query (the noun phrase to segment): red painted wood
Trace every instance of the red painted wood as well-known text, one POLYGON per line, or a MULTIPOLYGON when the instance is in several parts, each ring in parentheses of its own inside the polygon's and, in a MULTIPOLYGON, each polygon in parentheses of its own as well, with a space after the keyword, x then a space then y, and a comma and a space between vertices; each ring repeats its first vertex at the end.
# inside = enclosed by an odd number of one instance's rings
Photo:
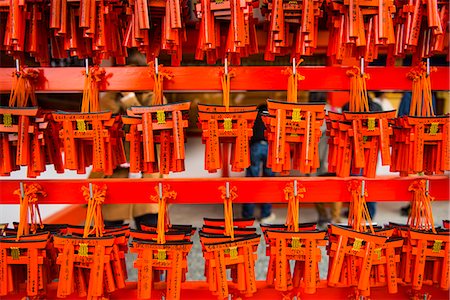
MULTIPOLYGON (((283 66, 249 66, 247 67, 232 67, 236 74, 231 83, 231 90, 264 90, 271 91, 287 89, 287 75, 282 74, 283 66)), ((164 90, 169 91, 221 91, 219 74, 222 68, 218 67, 167 67, 174 75, 173 80, 164 82, 164 90)), ((300 67, 300 73, 305 76, 305 80, 300 82, 299 90, 341 91, 349 89, 349 80, 346 74, 348 67, 300 67)), ((103 87, 102 90, 119 91, 129 91, 151 90, 153 86, 153 81, 149 76, 147 67, 107 67, 106 72, 109 76, 108 85, 103 87)), ((65 67, 63 68, 40 68, 42 77, 37 90, 41 92, 56 92, 81 91, 83 87, 83 77, 82 72, 85 68, 65 67)), ((411 67, 369 67, 365 69, 371 78, 367 83, 368 90, 386 90, 411 91, 412 83, 406 76, 411 67)), ((436 72, 431 73, 432 90, 450 90, 450 67, 438 67, 436 72)), ((0 68, 0 92, 7 92, 11 90, 13 68, 0 68)))
MULTIPOLYGON (((208 289, 207 282, 197 281, 182 282, 181 299, 189 299, 216 300, 218 296, 214 296, 208 289)), ((351 299, 350 295, 354 294, 354 289, 350 288, 338 288, 326 287, 324 288, 318 288, 316 294, 306 294, 302 292, 300 294, 301 300, 314 300, 318 299, 337 300, 346 300, 351 299)), ((398 285, 398 293, 394 294, 389 294, 386 287, 371 288, 371 299, 396 300, 407 300, 411 299, 410 294, 411 287, 407 286, 398 285)), ((257 292, 251 297, 240 297, 243 299, 253 299, 264 300, 283 299, 283 295, 289 294, 277 291, 272 287, 268 286, 264 281, 257 281, 257 292)), ((137 299, 137 286, 136 282, 128 282, 126 288, 116 291, 111 294, 109 299, 137 299)), ((421 293, 427 293, 431 295, 432 299, 449 299, 448 291, 424 285, 422 289, 421 293)), ((56 299, 57 282, 48 285, 47 299, 56 299)), ((161 290, 152 290, 152 295, 151 299, 160 300, 162 295, 161 290)), ((7 299, 21 299, 25 296, 22 292, 14 295, 9 295, 7 299)), ((75 292, 69 299, 87 299, 85 298, 77 297, 75 292)), ((237 298, 240 295, 236 295, 233 299, 237 298)))
MULTIPOLYGON (((100 185, 106 184, 108 188, 105 203, 150 203, 150 195, 156 194, 154 188, 159 182, 170 185, 177 193, 177 199, 170 203, 187 204, 205 204, 222 203, 218 188, 228 181, 231 187, 236 186, 238 195, 235 203, 264 203, 268 202, 277 203, 285 203, 283 190, 288 183, 296 179, 306 188, 306 194, 302 202, 345 202, 350 200, 350 195, 347 189, 348 182, 356 178, 321 177, 309 178, 302 177, 297 178, 287 177, 269 178, 228 178, 206 179, 202 178, 192 179, 109 179, 85 180, 25 180, 21 182, 38 182, 49 195, 39 202, 43 204, 74 204, 85 203, 81 190, 81 186, 87 186, 89 181, 100 185)), ((408 189, 414 178, 409 177, 405 178, 386 178, 366 179, 366 188, 368 192, 368 201, 410 201, 412 196, 408 189)), ((430 193, 437 201, 450 201, 449 188, 449 176, 431 176, 430 181, 430 193)), ((13 191, 19 188, 19 180, 2 180, 0 184, 0 204, 18 204, 18 197, 13 195, 13 191)))

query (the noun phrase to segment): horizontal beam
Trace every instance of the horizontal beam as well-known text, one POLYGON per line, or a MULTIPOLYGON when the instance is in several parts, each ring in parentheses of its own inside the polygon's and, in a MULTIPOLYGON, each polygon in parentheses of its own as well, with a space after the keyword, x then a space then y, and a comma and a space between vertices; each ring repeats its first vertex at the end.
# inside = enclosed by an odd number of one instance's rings
MULTIPOLYGON (((320 299, 347 300, 350 296, 354 294, 354 287, 345 288, 331 287, 326 287, 326 281, 322 279, 315 294, 301 294, 301 300, 320 299)), ((218 298, 210 292, 206 281, 186 281, 181 283, 181 299, 202 299, 215 300, 218 298)), ((392 294, 388 293, 387 287, 370 287, 370 294, 373 299, 396 300, 406 300, 411 299, 411 286, 398 285, 398 293, 392 294)), ((275 290, 273 286, 267 285, 265 281, 256 281, 257 291, 253 296, 245 299, 271 300, 274 299, 283 299, 287 293, 275 290)), ((109 299, 138 299, 137 286, 136 282, 127 282, 126 288, 117 290, 109 295, 109 299)), ((448 299, 448 292, 433 286, 424 285, 420 293, 427 293, 435 299, 448 299)), ((166 287, 164 282, 154 282, 155 287, 152 290, 152 300, 161 300, 166 287)), ((48 285, 47 297, 50 299, 57 299, 56 295, 57 289, 57 282, 53 282, 48 285)), ((25 293, 16 293, 18 294, 8 295, 8 299, 13 300, 19 300, 26 297, 25 293)), ((86 297, 78 297, 76 292, 70 296, 71 300, 86 299, 86 297)), ((235 289, 231 289, 230 293, 236 293, 235 289)), ((291 292, 292 297, 296 292, 291 292)))
MULTIPOLYGON (((39 183, 48 195, 39 202, 43 204, 82 204, 86 202, 82 195, 81 188, 90 182, 100 185, 107 185, 107 195, 106 204, 117 203, 151 203, 150 196, 156 194, 155 188, 160 182, 170 185, 171 189, 177 192, 177 198, 170 203, 185 204, 213 204, 222 203, 221 194, 218 189, 229 181, 231 187, 236 186, 238 198, 233 202, 238 203, 286 203, 283 190, 288 183, 292 183, 295 178, 307 189, 302 202, 345 202, 350 201, 350 194, 348 190, 348 182, 355 179, 361 180, 361 177, 355 178, 320 177, 309 178, 303 177, 294 178, 290 177, 266 178, 228 178, 206 179, 107 179, 85 180, 4 180, 0 182, 0 204, 19 204, 19 198, 12 193, 19 188, 20 182, 29 183, 39 183)), ((404 178, 392 177, 388 178, 365 179, 368 196, 367 201, 410 201, 413 195, 407 190, 415 178, 408 177, 404 178)), ((431 176, 430 181, 430 194, 437 200, 446 201, 450 200, 449 191, 449 176, 431 176)))
MULTIPOLYGON (((231 90, 238 91, 242 90, 255 91, 275 91, 287 89, 287 76, 281 72, 287 68, 282 66, 243 66, 239 67, 232 67, 236 75, 231 82, 231 90)), ((220 74, 223 68, 219 67, 205 66, 197 67, 191 66, 189 67, 166 67, 174 76, 172 80, 164 82, 164 91, 221 91, 220 74)), ((300 73, 306 77, 299 85, 299 90, 345 91, 349 89, 349 78, 346 74, 348 67, 300 67, 300 73)), ((108 84, 100 88, 105 91, 132 91, 153 90, 153 81, 148 72, 150 68, 144 67, 105 67, 108 78, 108 84)), ((37 92, 78 92, 83 89, 84 79, 82 72, 85 68, 73 67, 63 67, 59 68, 38 68, 41 72, 41 78, 37 88, 37 92)), ((406 76, 411 67, 367 67, 366 71, 370 76, 367 85, 368 90, 374 90, 411 91, 412 83, 406 76)), ((432 90, 450 90, 450 67, 438 67, 436 72, 431 73, 432 90)), ((13 68, 0 68, 0 92, 7 92, 11 91, 13 68)))

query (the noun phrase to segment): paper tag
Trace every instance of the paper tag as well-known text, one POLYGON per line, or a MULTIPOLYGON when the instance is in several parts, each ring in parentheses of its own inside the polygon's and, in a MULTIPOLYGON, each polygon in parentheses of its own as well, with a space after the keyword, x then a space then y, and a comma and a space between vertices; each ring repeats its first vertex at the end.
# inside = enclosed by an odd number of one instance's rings
POLYGON ((377 256, 377 259, 380 260, 381 260, 382 253, 381 249, 382 251, 382 248, 376 248, 375 250, 374 248, 374 252, 377 256))
POLYGON ((10 247, 11 251, 11 255, 13 260, 18 260, 20 256, 20 249, 17 247, 10 247))
POLYGON ((360 251, 362 245, 363 239, 355 238, 355 241, 354 241, 352 250, 355 251, 360 251))
POLYGON ((231 131, 232 129, 232 119, 230 118, 224 118, 224 131, 231 131))
POLYGON ((435 240, 434 243, 432 250, 435 253, 439 253, 441 249, 442 245, 442 240, 435 240))
POLYGON ((231 259, 233 259, 237 258, 238 254, 237 248, 236 246, 234 247, 230 247, 229 250, 229 254, 231 259))
POLYGON ((296 108, 298 109, 293 109, 292 116, 292 122, 300 122, 301 120, 301 115, 300 113, 301 109, 300 109, 296 108))
POLYGON ((78 256, 80 256, 87 257, 88 255, 88 244, 86 243, 80 243, 79 246, 78 252, 78 256))
POLYGON ((81 132, 86 132, 86 127, 85 120, 76 120, 77 124, 77 130, 81 132))
POLYGON ((368 124, 367 122, 368 130, 370 131, 374 131, 375 129, 375 118, 368 118, 368 124))
POLYGON ((299 237, 292 237, 291 248, 293 249, 297 249, 301 248, 302 244, 299 237))
POLYGON ((438 123, 431 123, 429 131, 430 136, 431 135, 436 135, 438 131, 438 123))
POLYGON ((159 110, 158 112, 157 110, 157 120, 158 124, 164 124, 166 123, 165 116, 165 112, 163 110, 159 110))
POLYGON ((167 256, 166 253, 166 251, 164 250, 158 249, 157 256, 157 260, 160 261, 165 261, 167 256))
POLYGON ((11 114, 3 114, 3 125, 6 127, 11 127, 12 125, 12 118, 11 114))

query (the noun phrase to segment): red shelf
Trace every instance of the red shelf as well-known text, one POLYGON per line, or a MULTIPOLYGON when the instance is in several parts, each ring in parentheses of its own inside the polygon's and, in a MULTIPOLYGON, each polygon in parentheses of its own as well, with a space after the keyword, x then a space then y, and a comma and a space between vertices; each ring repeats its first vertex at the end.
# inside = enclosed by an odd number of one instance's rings
MULTIPOLYGON (((40 204, 86 204, 81 191, 81 186, 87 186, 89 182, 102 185, 106 184, 108 188, 106 203, 151 203, 150 196, 156 194, 154 187, 160 182, 170 184, 171 188, 177 192, 177 199, 170 203, 185 204, 207 204, 222 203, 218 188, 225 185, 225 182, 230 182, 231 187, 236 186, 238 197, 234 203, 263 203, 267 202, 278 203, 285 203, 283 190, 288 183, 296 179, 306 188, 306 193, 301 202, 345 202, 350 200, 350 195, 347 189, 348 182, 357 178, 315 177, 305 178, 280 177, 276 178, 228 178, 206 179, 103 179, 89 180, 0 180, 0 204, 18 204, 18 197, 12 193, 19 188, 20 182, 28 183, 35 182, 40 184, 47 193, 47 197, 40 200, 40 204)), ((412 194, 408 191, 408 187, 416 178, 409 177, 403 178, 386 178, 366 179, 366 188, 368 192, 368 201, 411 201, 412 194)), ((450 197, 449 176, 433 176, 428 178, 430 182, 430 193, 437 201, 448 201, 450 197)))
MULTIPOLYGON (((242 90, 255 91, 259 90, 274 91, 287 89, 287 75, 282 74, 282 70, 287 68, 283 66, 246 66, 232 68, 237 76, 231 80, 231 91, 237 91, 242 90)), ((167 67, 174 75, 173 80, 164 82, 164 91, 221 91, 220 76, 223 67, 190 67, 167 67)), ((346 73, 349 67, 300 67, 300 73, 305 76, 305 80, 300 82, 299 90, 344 91, 349 89, 349 79, 346 73)), ((42 71, 42 78, 37 89, 38 92, 77 92, 82 91, 84 82, 82 72, 85 68, 66 67, 64 68, 36 68, 42 71)), ((153 81, 149 75, 147 67, 106 67, 106 72, 109 76, 108 85, 103 87, 102 90, 115 91, 132 91, 151 90, 153 86, 153 81)), ((367 67, 366 72, 371 75, 367 85, 368 90, 378 90, 411 91, 412 83, 406 76, 411 67, 367 67)), ((450 67, 438 67, 436 72, 431 73, 432 90, 450 90, 450 67)), ((0 92, 7 92, 11 90, 13 68, 0 68, 0 92)))
MULTIPOLYGON (((331 288, 325 287, 326 283, 322 281, 323 288, 318 288, 316 294, 306 294, 302 292, 300 294, 301 299, 306 300, 324 299, 337 300, 348 300, 350 295, 355 291, 351 288, 331 288)), ((212 299, 216 300, 217 296, 213 295, 208 289, 207 283, 203 281, 187 281, 182 284, 181 299, 212 299)), ((371 288, 371 299, 396 300, 411 299, 410 291, 411 287, 398 285, 398 293, 394 294, 389 294, 386 287, 371 288)), ((257 281, 257 291, 253 296, 247 299, 269 300, 276 299, 282 299, 286 292, 275 291, 274 287, 269 286, 263 281, 257 281)), ((116 291, 111 294, 109 299, 137 299, 137 286, 135 282, 128 282, 126 288, 116 291)), ((432 299, 449 299, 448 291, 423 285, 421 293, 428 293, 432 295, 432 299)), ((57 283, 53 283, 48 286, 48 299, 57 299, 56 296, 57 283)), ((161 290, 153 289, 151 299, 160 300, 162 295, 161 290)), ((8 299, 22 299, 25 295, 20 293, 15 295, 11 295, 8 299)), ((87 299, 79 297, 74 293, 69 299, 87 299)), ((164 288, 164 285, 156 283, 156 286, 160 289, 164 288)), ((239 299, 237 294, 233 299, 239 299)))

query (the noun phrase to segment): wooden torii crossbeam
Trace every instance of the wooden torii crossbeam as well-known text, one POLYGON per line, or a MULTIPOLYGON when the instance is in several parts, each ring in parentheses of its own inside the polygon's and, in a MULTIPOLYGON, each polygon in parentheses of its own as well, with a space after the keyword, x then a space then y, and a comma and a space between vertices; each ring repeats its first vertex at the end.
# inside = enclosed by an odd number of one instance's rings
POLYGON ((114 279, 110 263, 112 250, 114 243, 114 236, 104 237, 93 237, 85 238, 74 236, 64 236, 54 235, 54 246, 59 250, 57 262, 60 266, 57 294, 58 297, 64 297, 71 296, 76 289, 80 297, 87 297, 91 299, 100 299, 104 294, 104 290, 114 290, 114 279))
POLYGON ((84 174, 88 166, 92 164, 94 172, 102 172, 107 175, 111 175, 115 166, 126 161, 121 140, 120 127, 115 124, 121 120, 113 116, 110 111, 94 113, 79 113, 53 112, 53 121, 62 123, 62 127, 58 135, 62 141, 64 150, 64 165, 66 169, 75 170, 80 174, 84 174))
POLYGON ((327 133, 330 137, 328 144, 329 148, 329 154, 328 158, 329 166, 329 172, 335 172, 337 176, 344 177, 350 176, 350 174, 361 174, 367 177, 375 177, 378 158, 378 153, 381 153, 382 165, 391 165, 391 155, 390 151, 391 139, 393 132, 390 122, 395 116, 396 111, 388 111, 386 112, 345 112, 341 114, 329 112, 327 119, 327 133))
POLYGON ((324 104, 316 104, 290 103, 271 100, 267 100, 269 115, 263 117, 267 132, 267 137, 269 145, 267 166, 271 168, 273 172, 288 173, 292 169, 298 170, 306 174, 314 172, 320 165, 318 151, 318 144, 321 134, 321 127, 325 115, 324 110, 324 104), (291 156, 291 150, 293 150, 293 154, 291 156))
POLYGON ((193 243, 185 240, 177 241, 168 241, 163 244, 159 244, 155 241, 150 241, 135 239, 132 243, 131 253, 138 253, 138 257, 134 265, 138 270, 138 299, 150 299, 152 296, 152 291, 155 281, 159 281, 154 276, 155 271, 167 271, 167 278, 166 298, 175 300, 180 299, 181 287, 184 275, 187 270, 187 256, 191 248, 193 243))
POLYGON ((129 117, 123 118, 123 123, 131 126, 126 138, 130 143, 130 171, 135 172, 154 173, 158 171, 163 174, 169 174, 170 171, 175 172, 179 172, 184 171, 185 147, 185 131, 188 126, 188 113, 190 106, 190 101, 170 104, 144 107, 133 107, 127 111, 129 117), (156 148, 156 144, 160 144, 159 167, 158 162, 156 148), (136 119, 132 116, 140 116, 136 119))
POLYGON ((0 296, 6 296, 19 292, 19 284, 26 281, 26 295, 30 297, 35 297, 40 295, 45 292, 49 274, 50 271, 47 250, 49 242, 49 232, 45 232, 40 234, 23 236, 18 242, 15 237, 8 236, 0 238, 0 296), (27 268, 25 274, 21 273, 23 265, 27 268))
POLYGON ((397 119, 396 123, 395 134, 393 137, 393 147, 391 171, 398 172, 403 176, 413 173, 425 172, 427 174, 441 174, 450 169, 450 145, 449 141, 450 123, 450 116, 420 117, 414 117, 410 116, 397 119))
POLYGON ((222 168, 222 157, 220 149, 220 143, 232 143, 230 163, 233 171, 238 172, 242 171, 250 165, 249 139, 253 136, 253 124, 257 114, 257 110, 244 110, 240 107, 235 108, 229 107, 230 111, 226 111, 225 106, 200 106, 198 115, 199 119, 199 126, 202 130, 202 142, 206 145, 205 154, 205 169, 213 173, 222 168))
POLYGON ((47 127, 48 123, 40 115, 39 109, 36 107, 25 108, 0 107, 0 114, 2 117, 2 124, 0 124, 0 175, 8 175, 13 171, 17 170, 22 166, 28 166, 28 177, 35 177, 45 170, 45 164, 46 160, 43 142, 44 140, 44 131, 47 127))

